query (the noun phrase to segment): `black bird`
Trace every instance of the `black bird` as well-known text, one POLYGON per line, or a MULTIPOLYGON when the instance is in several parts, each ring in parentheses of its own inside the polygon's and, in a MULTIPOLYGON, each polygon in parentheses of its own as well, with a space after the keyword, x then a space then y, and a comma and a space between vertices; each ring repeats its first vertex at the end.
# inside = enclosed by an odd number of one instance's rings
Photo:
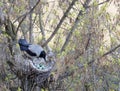
POLYGON ((20 50, 23 51, 24 51, 31 56, 36 56, 37 57, 44 58, 45 62, 46 60, 46 53, 43 48, 39 45, 34 44, 30 44, 25 40, 27 39, 19 39, 18 44, 19 42, 20 50))

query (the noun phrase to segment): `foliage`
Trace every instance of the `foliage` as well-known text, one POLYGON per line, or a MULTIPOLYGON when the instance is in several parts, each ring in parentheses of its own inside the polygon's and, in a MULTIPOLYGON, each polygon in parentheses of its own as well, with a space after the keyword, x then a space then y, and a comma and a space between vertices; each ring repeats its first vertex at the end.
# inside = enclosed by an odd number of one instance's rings
MULTIPOLYGON (((14 75, 10 70, 10 68, 7 62, 9 59, 13 60, 10 54, 10 46, 14 45, 10 41, 16 39, 22 38, 20 37, 25 38, 32 43, 36 43, 42 45, 45 49, 47 53, 49 45, 54 52, 56 56, 56 64, 54 68, 52 73, 54 76, 54 82, 48 85, 47 90, 51 91, 55 90, 68 91, 119 91, 120 89, 120 70, 119 72, 120 66, 120 42, 119 44, 120 38, 120 4, 119 0, 1 0, 0 3, 0 55, 1 53, 0 60, 0 73, 1 71, 0 80, 0 91, 6 91, 15 85, 17 87, 17 91, 22 91, 19 85, 21 84, 17 78, 13 79, 14 75), (6 31, 8 27, 6 29, 5 25, 10 25, 9 29, 16 30, 12 32, 6 31), (9 18, 12 22, 2 22, 9 18), (70 12, 66 13, 67 9, 70 12), (12 35, 14 37, 11 39, 12 35), (2 17, 5 16, 6 18, 2 17), (73 5, 70 4, 73 3, 73 5)), ((47 89, 43 87, 42 90, 47 89)))

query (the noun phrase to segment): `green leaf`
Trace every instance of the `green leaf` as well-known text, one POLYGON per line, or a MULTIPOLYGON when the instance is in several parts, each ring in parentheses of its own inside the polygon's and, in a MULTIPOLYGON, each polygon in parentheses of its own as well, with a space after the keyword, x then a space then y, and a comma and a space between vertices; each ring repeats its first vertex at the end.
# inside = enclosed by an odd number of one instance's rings
POLYGON ((99 54, 102 55, 103 55, 104 51, 104 49, 102 45, 99 50, 99 54))
POLYGON ((22 90, 19 86, 17 90, 18 91, 22 91, 22 90))
POLYGON ((2 4, 4 3, 0 2, 0 6, 4 5, 2 4))

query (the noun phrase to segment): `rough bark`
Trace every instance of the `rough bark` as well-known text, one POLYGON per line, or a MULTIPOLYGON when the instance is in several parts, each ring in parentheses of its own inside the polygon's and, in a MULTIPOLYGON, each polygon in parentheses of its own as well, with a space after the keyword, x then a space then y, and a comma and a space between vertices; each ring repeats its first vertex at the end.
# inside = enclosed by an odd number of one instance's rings
POLYGON ((52 57, 49 58, 49 54, 47 54, 48 56, 48 62, 46 63, 43 59, 39 58, 34 58, 36 57, 32 58, 30 57, 24 53, 23 53, 18 49, 20 48, 16 46, 17 42, 17 37, 16 39, 17 33, 15 31, 15 27, 13 23, 9 20, 11 19, 5 17, 4 25, 5 27, 5 32, 7 35, 8 40, 9 44, 9 46, 8 46, 11 53, 9 56, 10 59, 7 60, 8 65, 9 65, 11 70, 17 77, 18 78, 19 78, 22 84, 21 85, 21 89, 22 87, 23 91, 30 91, 36 86, 38 86, 42 88, 47 88, 48 86, 48 84, 45 84, 46 82, 49 83, 48 79, 50 75, 50 73, 54 65, 54 61, 50 58, 52 57))

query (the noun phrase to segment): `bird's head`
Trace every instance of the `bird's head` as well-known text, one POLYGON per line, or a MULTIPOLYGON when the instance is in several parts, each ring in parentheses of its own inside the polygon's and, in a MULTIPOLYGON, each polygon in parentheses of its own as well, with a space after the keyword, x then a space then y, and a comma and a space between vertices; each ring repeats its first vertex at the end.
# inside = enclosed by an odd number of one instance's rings
POLYGON ((40 55, 40 57, 43 57, 46 62, 46 52, 44 51, 42 51, 40 55))

